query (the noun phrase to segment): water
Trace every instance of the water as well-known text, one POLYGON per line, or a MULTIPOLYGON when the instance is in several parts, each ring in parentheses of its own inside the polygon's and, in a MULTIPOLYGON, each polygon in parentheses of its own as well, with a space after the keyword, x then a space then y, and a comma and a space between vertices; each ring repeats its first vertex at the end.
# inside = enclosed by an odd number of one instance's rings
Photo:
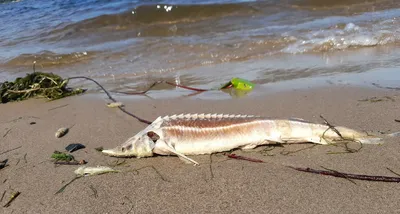
MULTIPOLYGON (((111 1, 107 0, 56 0, 50 1, 28 0, 12 1, 0 0, 0 82, 10 80, 31 71, 34 60, 38 70, 57 73, 64 77, 83 75, 95 78, 112 90, 121 90, 130 87, 136 90, 142 90, 155 80, 167 80, 190 86, 208 88, 219 86, 233 77, 241 77, 255 82, 263 88, 275 85, 286 85, 290 87, 301 82, 313 85, 311 80, 321 81, 321 77, 327 79, 341 77, 344 81, 351 76, 353 84, 388 80, 388 76, 398 79, 400 75, 396 70, 400 64, 400 3, 396 0, 278 0, 252 1, 181 0, 169 1, 145 0, 130 1, 126 0, 111 1), (372 72, 378 75, 363 75, 374 79, 354 81, 354 76, 372 72), (294 84, 283 84, 290 81, 294 84)), ((172 87, 160 86, 155 89, 158 95, 180 93, 172 87)), ((86 87, 95 87, 87 84, 86 87)))

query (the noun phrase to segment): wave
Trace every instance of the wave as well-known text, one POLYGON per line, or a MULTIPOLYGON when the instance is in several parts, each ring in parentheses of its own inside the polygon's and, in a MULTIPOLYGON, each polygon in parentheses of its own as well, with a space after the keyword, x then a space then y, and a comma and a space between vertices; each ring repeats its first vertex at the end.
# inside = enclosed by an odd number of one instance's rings
POLYGON ((0 0, 0 4, 11 3, 19 2, 22 0, 0 0))
POLYGON ((59 54, 49 51, 43 51, 36 54, 22 54, 8 61, 3 65, 8 66, 31 66, 35 61, 38 66, 48 67, 65 65, 69 65, 75 63, 81 62, 95 57, 95 52, 77 52, 65 54, 59 54))
POLYGON ((129 37, 142 36, 163 36, 168 35, 177 30, 171 24, 191 23, 210 19, 231 16, 249 15, 258 12, 251 3, 242 4, 238 3, 232 3, 230 4, 218 4, 196 5, 168 5, 164 4, 142 5, 123 13, 102 15, 75 23, 53 30, 42 35, 43 39, 52 41, 64 39, 70 39, 80 37, 84 37, 90 34, 99 34, 106 32, 119 34, 128 31, 129 37))
POLYGON ((394 1, 392 0, 322 0, 324 1, 318 0, 293 0, 291 4, 296 7, 297 7, 305 9, 332 9, 336 8, 359 9, 366 9, 369 7, 374 6, 376 10, 377 9, 383 9, 392 8, 394 1))
MULTIPOLYGON (((291 7, 297 4, 312 6, 319 4, 317 0, 291 0, 287 1, 267 0, 237 3, 185 4, 170 5, 162 4, 141 5, 124 12, 97 16, 72 23, 58 23, 42 31, 39 36, 28 36, 17 39, 0 41, 0 51, 4 52, 5 57, 0 56, 1 63, 8 60, 4 65, 13 66, 30 66, 34 60, 45 66, 57 66, 82 62, 94 58, 102 61, 106 56, 110 57, 115 53, 125 53, 121 59, 140 56, 144 71, 154 66, 153 62, 158 61, 160 67, 175 68, 184 68, 231 62, 247 61, 256 58, 263 58, 276 54, 293 54, 313 52, 324 52, 356 48, 394 44, 400 42, 400 22, 398 18, 400 9, 395 9, 347 15, 336 14, 332 16, 324 11, 308 11, 291 7), (55 52, 46 51, 37 52, 43 50, 50 50, 55 52), (89 52, 76 52, 84 50, 89 52), (100 52, 105 54, 95 54, 100 52)), ((352 4, 372 3, 368 0, 358 0, 338 1, 330 0, 325 2, 332 7, 346 3, 350 6, 352 4)), ((381 3, 386 0, 376 0, 381 3)))
POLYGON ((392 19, 375 23, 375 24, 363 27, 352 23, 337 25, 330 29, 314 30, 304 34, 293 37, 292 35, 292 43, 287 45, 287 47, 283 48, 281 52, 293 54, 311 52, 321 52, 341 50, 352 48, 369 47, 381 45, 392 44, 398 43, 400 40, 400 22, 396 19, 392 19))

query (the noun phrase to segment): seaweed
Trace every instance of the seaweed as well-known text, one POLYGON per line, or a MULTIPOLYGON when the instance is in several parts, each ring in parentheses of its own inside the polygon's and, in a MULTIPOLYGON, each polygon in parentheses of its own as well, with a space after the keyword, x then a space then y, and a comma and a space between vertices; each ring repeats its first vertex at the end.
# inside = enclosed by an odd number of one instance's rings
POLYGON ((35 72, 29 73, 24 77, 18 77, 12 82, 5 81, 7 82, 0 83, 0 103, 4 103, 16 101, 20 101, 25 100, 29 98, 45 98, 49 100, 54 100, 66 97, 83 93, 87 90, 79 88, 74 89, 67 87, 69 79, 65 79, 53 73, 35 72))
POLYGON ((51 158, 55 159, 57 161, 71 161, 75 160, 74 156, 72 156, 72 155, 57 151, 53 151, 55 152, 51 155, 51 158))

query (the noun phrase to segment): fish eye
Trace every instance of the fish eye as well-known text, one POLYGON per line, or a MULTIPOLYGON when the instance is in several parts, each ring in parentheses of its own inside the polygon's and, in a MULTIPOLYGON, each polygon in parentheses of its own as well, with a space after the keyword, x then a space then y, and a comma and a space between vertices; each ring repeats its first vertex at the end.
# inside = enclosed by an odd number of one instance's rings
POLYGON ((122 152, 125 152, 125 148, 123 146, 121 149, 122 152))
POLYGON ((156 132, 149 131, 147 134, 148 137, 154 142, 155 142, 160 139, 160 136, 155 133, 156 132))

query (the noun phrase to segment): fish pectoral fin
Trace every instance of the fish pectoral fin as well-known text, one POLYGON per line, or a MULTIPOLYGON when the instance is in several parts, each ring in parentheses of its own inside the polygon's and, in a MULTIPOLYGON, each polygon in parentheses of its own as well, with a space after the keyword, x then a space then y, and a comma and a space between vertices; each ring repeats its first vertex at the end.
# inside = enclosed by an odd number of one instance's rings
POLYGON ((178 158, 183 162, 186 164, 193 164, 193 163, 195 164, 198 163, 193 160, 189 158, 191 160, 185 159, 188 157, 183 157, 178 155, 178 158))
POLYGON ((271 138, 267 138, 266 137, 265 142, 272 143, 278 143, 282 144, 285 143, 285 139, 284 141, 281 137, 269 137, 271 138))
POLYGON ((161 147, 166 150, 176 155, 182 160, 186 163, 190 162, 196 164, 194 165, 199 165, 199 163, 195 161, 194 160, 189 158, 183 154, 180 153, 176 151, 174 147, 171 145, 162 140, 159 140, 156 142, 157 146, 161 147))

